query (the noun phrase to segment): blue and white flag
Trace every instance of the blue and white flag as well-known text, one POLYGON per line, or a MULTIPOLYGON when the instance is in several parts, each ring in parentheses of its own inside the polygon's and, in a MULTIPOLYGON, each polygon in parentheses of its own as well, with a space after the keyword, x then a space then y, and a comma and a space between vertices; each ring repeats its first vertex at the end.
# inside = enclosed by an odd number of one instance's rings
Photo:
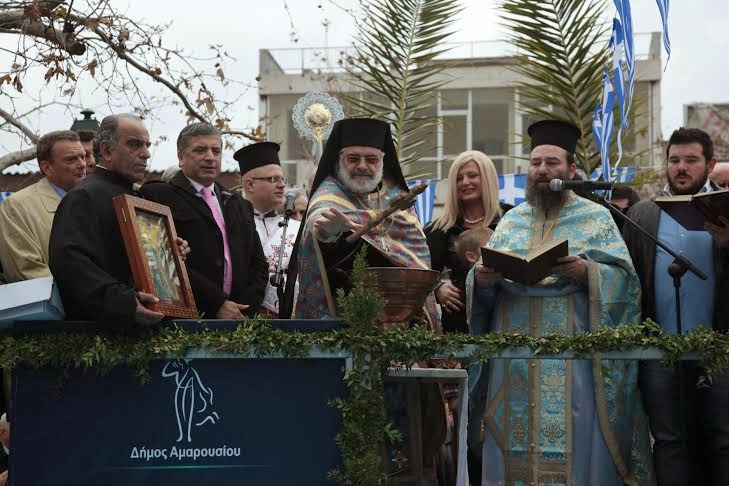
POLYGON ((12 195, 12 192, 0 192, 0 203, 12 195))
POLYGON ((614 126, 613 114, 614 102, 614 93, 608 69, 606 69, 603 78, 603 90, 602 103, 595 106, 593 125, 593 136, 599 151, 602 163, 602 172, 606 181, 610 181, 611 171, 609 158, 610 154, 610 143, 614 126))
POLYGON ((625 183, 629 182, 633 180, 637 172, 637 168, 633 167, 623 167, 621 168, 614 168, 613 173, 613 181, 619 183, 625 183))
MULTIPOLYGON (((626 183, 632 181, 637 173, 637 169, 634 167, 624 167, 620 168, 613 168, 612 173, 612 181, 618 183, 626 183)), ((602 167, 597 167, 593 172, 590 177, 591 180, 598 180, 602 175, 603 171, 602 167)))
POLYGON ((663 28, 663 42, 667 55, 666 66, 670 58, 671 48, 668 30, 668 22, 669 4, 669 0, 657 0, 657 4, 659 9, 662 20, 663 28))
POLYGON ((622 144, 622 121, 625 116, 625 95, 624 90, 625 82, 623 68, 625 53, 625 44, 624 46, 622 27, 618 18, 613 19, 613 29, 610 44, 612 51, 612 72, 614 81, 613 85, 615 97, 619 110, 621 123, 618 124, 618 131, 616 139, 618 148, 618 154, 614 166, 618 167, 621 161, 623 153, 622 144))
POLYGON ((527 174, 505 174, 498 176, 499 194, 500 202, 513 205, 515 206, 525 201, 525 195, 527 178, 527 174))
POLYGON ((417 215, 420 222, 423 227, 432 219, 433 210, 435 199, 435 191, 438 180, 411 180, 407 182, 409 187, 411 188, 423 182, 428 183, 428 187, 420 194, 416 198, 416 203, 415 203, 417 215))
MULTIPOLYGON (((613 0, 617 10, 620 22, 618 24, 621 31, 621 36, 624 44, 625 62, 628 77, 627 82, 628 86, 627 93, 627 97, 625 101, 625 108, 621 113, 621 118, 620 125, 624 128, 629 127, 628 116, 630 111, 634 91, 635 71, 635 57, 632 15, 631 11, 630 0, 613 0)), ((616 84, 619 81, 615 80, 616 84)))

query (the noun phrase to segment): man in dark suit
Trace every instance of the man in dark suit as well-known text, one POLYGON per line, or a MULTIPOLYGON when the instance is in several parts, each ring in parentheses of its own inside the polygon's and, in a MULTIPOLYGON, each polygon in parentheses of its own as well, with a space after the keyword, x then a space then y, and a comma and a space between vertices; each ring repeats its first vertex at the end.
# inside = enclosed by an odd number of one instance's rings
MULTIPOLYGON (((124 247, 118 222, 111 198, 123 194, 134 194, 133 184, 143 180, 150 155, 149 134, 140 118, 130 114, 109 115, 101 121, 94 145, 100 156, 98 169, 78 184, 62 200, 56 211, 49 241, 49 267, 59 288, 67 319, 74 320, 94 320, 130 324, 134 322, 147 325, 153 324, 164 318, 162 314, 144 306, 158 301, 156 296, 135 290, 128 258, 124 247)), ((178 250, 183 256, 188 250, 184 242, 178 238, 178 250)))
POLYGON ((178 235, 187 240, 192 250, 186 262, 193 292, 198 308, 207 318, 242 319, 245 314, 252 315, 259 307, 263 298, 268 276, 268 268, 256 230, 251 204, 240 196, 215 182, 221 171, 222 142, 219 132, 209 124, 197 123, 186 126, 179 134, 177 142, 179 164, 181 169, 168 183, 148 182, 140 190, 144 198, 170 206, 178 235))

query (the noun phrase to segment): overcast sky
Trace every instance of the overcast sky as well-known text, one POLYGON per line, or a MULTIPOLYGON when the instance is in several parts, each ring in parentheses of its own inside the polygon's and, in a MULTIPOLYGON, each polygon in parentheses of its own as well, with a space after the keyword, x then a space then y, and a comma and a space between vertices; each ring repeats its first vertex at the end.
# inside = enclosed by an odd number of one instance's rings
MULTIPOLYGON (((156 24, 172 22, 167 37, 167 45, 176 45, 194 54, 207 54, 207 45, 220 43, 235 60, 227 63, 226 72, 229 77, 254 85, 244 95, 242 106, 233 123, 238 128, 257 125, 258 101, 255 80, 258 73, 258 52, 263 48, 342 46, 349 43, 355 30, 350 11, 360 3, 354 0, 270 0, 253 2, 249 0, 207 0, 203 2, 182 2, 178 0, 159 0, 144 2, 124 0, 110 0, 118 9, 126 9, 129 17, 142 18, 156 24)), ((673 53, 662 78, 661 123, 664 137, 683 122, 683 104, 693 102, 729 103, 729 91, 726 86, 729 78, 729 0, 683 0, 671 2, 669 31, 673 53)), ((463 0, 464 10, 456 24, 453 41, 478 41, 503 39, 503 32, 499 26, 497 2, 490 0, 463 0)), ((177 134, 185 123, 177 108, 161 111, 162 120, 149 120, 148 127, 153 138, 166 137, 153 151, 152 166, 160 170, 176 162, 174 143, 177 134)), ((636 33, 661 30, 661 22, 655 0, 632 0, 634 27, 636 33)), ((30 126, 41 133, 70 126, 72 114, 59 107, 29 119, 30 126)), ((103 93, 84 91, 82 84, 74 102, 86 106, 97 107, 100 117, 107 114, 103 105, 103 93)), ((46 100, 54 94, 40 83, 26 82, 26 91, 39 92, 46 100)), ((18 142, 0 134, 0 151, 19 149, 18 142)), ((13 47, 16 41, 0 33, 0 46, 13 47)), ((10 64, 7 56, 0 55, 0 69, 10 64)), ((226 167, 232 167, 232 154, 226 154, 226 167)), ((612 16, 612 8, 606 15, 612 16)))

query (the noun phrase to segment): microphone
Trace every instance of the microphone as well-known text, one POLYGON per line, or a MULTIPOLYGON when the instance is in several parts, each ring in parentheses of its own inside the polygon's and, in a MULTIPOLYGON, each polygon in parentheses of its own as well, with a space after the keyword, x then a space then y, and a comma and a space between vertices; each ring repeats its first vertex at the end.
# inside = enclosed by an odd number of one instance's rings
POLYGON ((294 212, 295 208, 295 204, 296 194, 293 192, 288 192, 285 197, 285 202, 284 213, 286 217, 290 217, 294 212))
POLYGON ((589 191, 598 190, 604 190, 611 189, 613 185, 613 182, 601 181, 580 180, 570 181, 565 181, 558 179, 552 179, 549 183, 549 190, 557 192, 565 190, 585 190, 589 191))

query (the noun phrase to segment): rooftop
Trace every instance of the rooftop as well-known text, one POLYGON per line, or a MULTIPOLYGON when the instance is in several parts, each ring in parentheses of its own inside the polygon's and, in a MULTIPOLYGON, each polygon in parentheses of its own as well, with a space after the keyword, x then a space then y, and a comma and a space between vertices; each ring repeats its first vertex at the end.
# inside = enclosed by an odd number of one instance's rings
MULTIPOLYGON (((269 69, 288 75, 304 74, 309 72, 330 73, 343 72, 346 56, 354 54, 354 47, 350 46, 261 49, 260 53, 261 61, 265 59, 270 62, 269 69)), ((483 40, 479 41, 470 41, 445 43, 441 47, 447 50, 438 58, 450 60, 497 59, 509 58, 518 54, 513 45, 506 40, 483 40)), ((657 54, 652 51, 651 41, 653 32, 635 33, 635 44, 636 60, 646 60, 657 54)))

